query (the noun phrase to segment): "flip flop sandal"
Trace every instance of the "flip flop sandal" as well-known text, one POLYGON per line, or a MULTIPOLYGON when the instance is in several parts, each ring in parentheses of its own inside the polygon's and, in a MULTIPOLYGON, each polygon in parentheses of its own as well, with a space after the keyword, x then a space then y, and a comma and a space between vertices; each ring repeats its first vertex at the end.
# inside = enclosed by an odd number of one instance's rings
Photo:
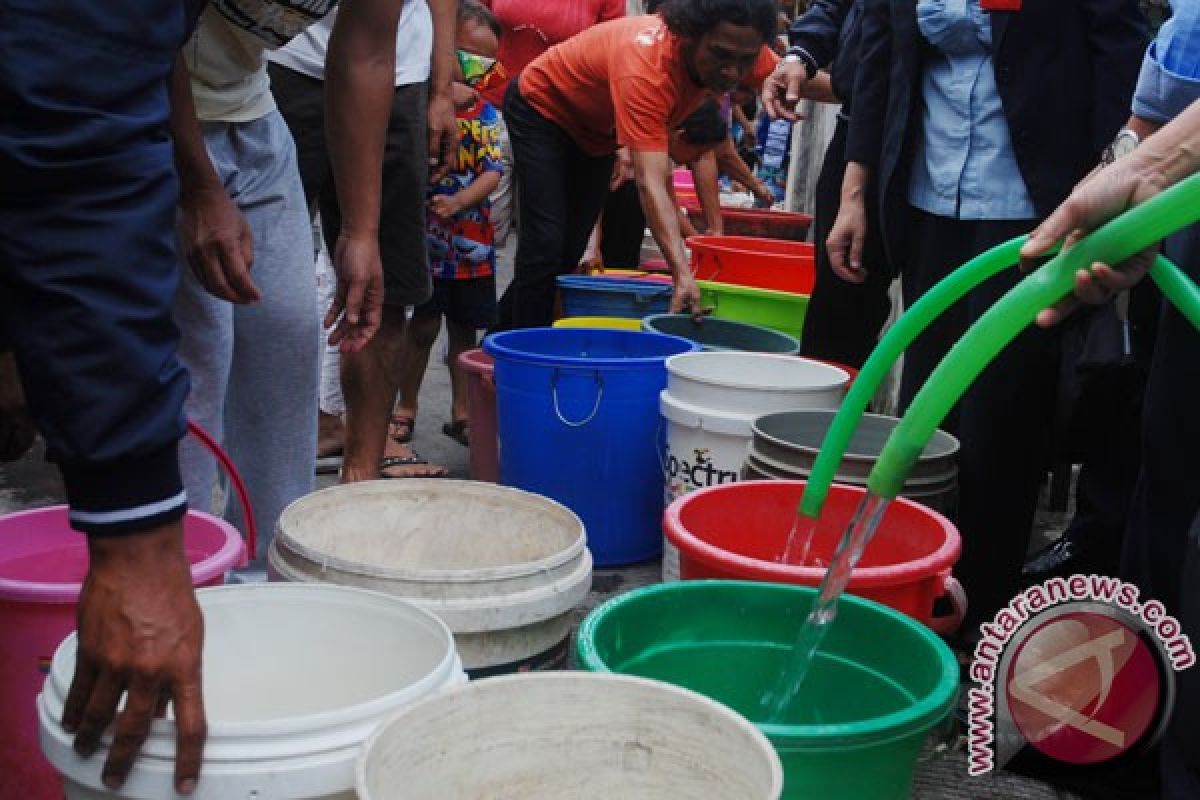
POLYGON ((390 419, 389 424, 389 434, 394 441, 402 444, 411 442, 415 428, 415 417, 411 416, 394 414, 390 419), (402 430, 398 434, 396 430, 402 430))
POLYGON ((461 419, 453 422, 443 424, 442 431, 445 435, 453 439, 466 448, 469 446, 469 421, 465 419, 461 419))
POLYGON ((380 463, 380 478, 386 479, 429 478, 440 478, 447 477, 448 473, 440 475, 390 475, 383 473, 386 469, 399 466, 408 466, 429 465, 429 461, 418 454, 414 453, 410 456, 385 456, 380 463))

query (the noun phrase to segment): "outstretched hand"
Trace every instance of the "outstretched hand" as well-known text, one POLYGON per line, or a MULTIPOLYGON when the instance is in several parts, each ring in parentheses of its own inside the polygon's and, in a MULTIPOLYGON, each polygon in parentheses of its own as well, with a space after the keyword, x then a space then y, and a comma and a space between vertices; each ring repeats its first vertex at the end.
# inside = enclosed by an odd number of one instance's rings
MULTIPOLYGON (((1148 173, 1138 168, 1134 159, 1126 158, 1094 172, 1077 186, 1067 200, 1033 232, 1021 250, 1021 269, 1033 270, 1060 240, 1067 250, 1097 227, 1155 195, 1164 188, 1148 173)), ((1076 273, 1074 294, 1038 314, 1037 324, 1042 327, 1050 327, 1059 323, 1082 303, 1097 305, 1109 301, 1117 293, 1133 286, 1143 278, 1152 265, 1157 251, 1156 246, 1141 252, 1116 267, 1098 262, 1076 273)))
POLYGON ((217 186, 182 193, 180 203, 181 246, 185 260, 202 286, 212 295, 236 304, 247 304, 261 301, 261 293, 250 274, 254 258, 252 235, 248 223, 222 186, 217 186))

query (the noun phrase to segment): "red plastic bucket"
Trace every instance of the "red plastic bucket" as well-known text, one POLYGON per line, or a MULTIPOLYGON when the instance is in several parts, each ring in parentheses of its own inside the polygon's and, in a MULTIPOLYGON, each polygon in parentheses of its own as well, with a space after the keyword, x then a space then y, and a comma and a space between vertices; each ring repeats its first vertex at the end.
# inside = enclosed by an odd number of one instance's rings
MULTIPOLYGON (((721 212, 725 234, 731 236, 745 236, 802 242, 807 236, 813 220, 812 216, 808 214, 778 210, 723 208, 721 212)), ((686 208, 689 219, 698 230, 704 230, 707 225, 702 209, 690 206, 686 208)))
MULTIPOLYGON (((47 798, 63 796, 61 776, 44 759, 39 746, 35 699, 42 686, 54 651, 76 625, 76 603, 88 565, 86 537, 69 527, 66 506, 55 506, 0 516, 0 719, 6 722, 0 729, 0 798, 47 798)), ((244 561, 245 549, 240 532, 226 522, 201 512, 189 511, 185 519, 185 545, 195 586, 221 585, 225 572, 244 561)))
POLYGON ((499 464, 496 407, 496 389, 494 379, 494 365, 492 357, 478 348, 461 353, 457 364, 467 375, 469 417, 471 421, 469 443, 469 467, 471 479, 495 483, 499 481, 499 464))
MULTIPOLYGON (((782 565, 774 560, 783 552, 805 484, 801 481, 750 481, 718 485, 686 494, 670 505, 664 514, 664 533, 680 552, 681 579, 736 579, 817 586, 825 575, 824 567, 782 565)), ((876 535, 867 548, 849 583, 849 592, 879 602, 919 620, 940 633, 951 633, 960 623, 967 607, 961 587, 949 572, 961 554, 961 539, 951 521, 920 504, 901 498, 892 502, 876 535), (935 618, 932 611, 936 600, 944 595, 951 599, 952 615, 935 618)), ((831 487, 812 547, 813 556, 827 564, 855 509, 866 492, 864 488, 835 484, 831 487)))
POLYGON ((697 279, 807 295, 811 294, 815 281, 815 257, 813 245, 809 243, 739 236, 693 236, 686 241, 692 252, 692 268, 697 279))

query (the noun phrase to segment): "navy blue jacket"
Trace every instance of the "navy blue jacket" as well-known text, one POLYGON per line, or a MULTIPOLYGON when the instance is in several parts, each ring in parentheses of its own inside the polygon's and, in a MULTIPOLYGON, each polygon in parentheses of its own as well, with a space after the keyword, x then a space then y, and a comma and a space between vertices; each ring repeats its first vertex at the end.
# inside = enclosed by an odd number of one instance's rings
MULTIPOLYGON (((1148 38, 1137 0, 1024 0, 1021 11, 992 13, 993 62, 1018 164, 1039 217, 1047 216, 1098 162, 1103 150, 1129 116, 1130 101, 1148 38)), ((893 250, 904 227, 909 171, 922 108, 920 91, 923 66, 929 47, 918 30, 914 0, 865 0, 859 68, 854 91, 854 108, 848 136, 847 159, 869 165, 880 186, 884 239, 893 250)))
POLYGON ((789 29, 789 46, 802 48, 810 54, 819 67, 829 69, 833 91, 843 105, 843 113, 849 114, 858 64, 863 0, 813 0, 806 11, 795 19, 789 29))

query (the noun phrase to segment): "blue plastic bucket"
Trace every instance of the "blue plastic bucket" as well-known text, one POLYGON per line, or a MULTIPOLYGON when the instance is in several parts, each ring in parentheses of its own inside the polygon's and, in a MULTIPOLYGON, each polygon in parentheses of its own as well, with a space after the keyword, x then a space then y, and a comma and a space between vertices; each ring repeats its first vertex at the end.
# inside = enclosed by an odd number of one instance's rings
POLYGON ((662 433, 658 407, 658 395, 666 386, 666 358, 700 348, 685 338, 652 333, 602 329, 538 328, 494 334, 486 338, 482 347, 495 361, 501 483, 549 497, 571 508, 585 523, 589 548, 598 567, 634 563, 659 555, 662 543, 663 479, 657 443, 662 433))
POLYGON ((642 280, 626 280, 604 277, 567 275, 556 278, 562 299, 564 316, 569 317, 589 316, 596 317, 617 317, 639 319, 651 314, 664 313, 668 311, 673 288, 670 283, 642 280))

